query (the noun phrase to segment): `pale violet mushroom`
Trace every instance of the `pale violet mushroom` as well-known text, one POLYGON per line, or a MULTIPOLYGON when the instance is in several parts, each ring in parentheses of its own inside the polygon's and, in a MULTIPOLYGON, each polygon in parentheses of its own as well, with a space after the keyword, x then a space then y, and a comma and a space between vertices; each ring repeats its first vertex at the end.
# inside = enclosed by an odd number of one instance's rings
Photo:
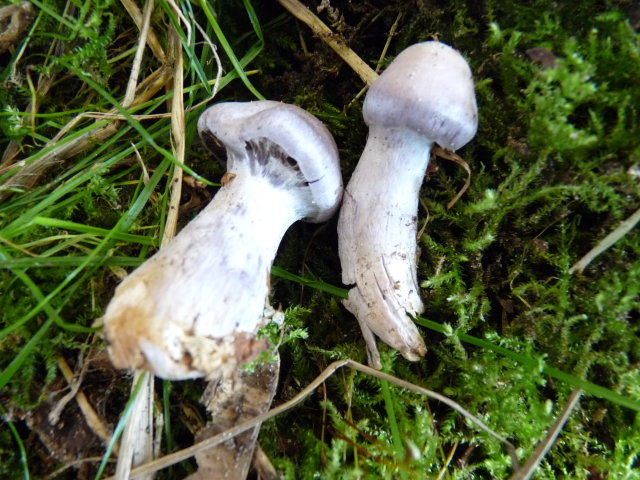
POLYGON ((315 222, 325 221, 337 210, 343 191, 336 145, 330 133, 318 119, 298 107, 273 101, 258 101, 243 103, 220 103, 207 109, 199 119, 198 130, 205 144, 225 146, 227 153, 227 173, 224 184, 207 207, 168 244, 129 275, 118 287, 104 314, 104 329, 112 362, 119 368, 151 369, 158 376, 169 379, 179 379, 230 375, 266 347, 265 341, 257 340, 256 334, 261 325, 269 288, 270 268, 283 235, 290 225, 300 219, 315 222))
POLYGON ((447 149, 456 150, 471 140, 477 130, 477 110, 472 76, 469 66, 459 52, 440 42, 430 41, 411 46, 399 54, 369 89, 363 107, 364 120, 369 127, 369 134, 364 151, 346 188, 338 224, 339 250, 344 284, 352 287, 343 305, 357 317, 365 338, 370 364, 380 368, 375 336, 399 351, 407 359, 415 361, 426 353, 425 344, 411 317, 424 311, 416 274, 417 250, 417 211, 419 190, 428 165, 431 146, 436 143, 447 149))

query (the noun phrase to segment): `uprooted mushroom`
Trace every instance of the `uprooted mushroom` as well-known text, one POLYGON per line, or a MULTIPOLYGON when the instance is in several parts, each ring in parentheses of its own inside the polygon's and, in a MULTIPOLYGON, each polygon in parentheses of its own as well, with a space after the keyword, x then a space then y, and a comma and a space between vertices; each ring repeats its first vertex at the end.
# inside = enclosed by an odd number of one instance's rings
POLYGON ((364 101, 363 116, 369 128, 367 143, 357 166, 346 188, 338 225, 339 253, 343 270, 343 283, 352 287, 343 305, 357 317, 366 341, 370 365, 381 368, 375 335, 399 351, 405 358, 415 361, 426 353, 426 346, 411 317, 424 311, 424 306, 420 296, 416 270, 418 193, 429 161, 430 149, 434 143, 451 150, 459 149, 474 137, 477 127, 477 110, 471 71, 466 61, 456 50, 440 42, 431 41, 414 45, 401 52, 372 85, 364 101))
MULTIPOLYGON (((277 386, 278 362, 262 364, 252 373, 239 368, 268 347, 267 341, 256 338, 258 331, 270 318, 268 302, 270 268, 283 235, 292 223, 300 219, 315 222, 325 221, 337 210, 343 190, 336 145, 330 133, 319 120, 298 107, 271 101, 220 103, 206 110, 199 120, 198 129, 203 142, 213 148, 224 146, 227 153, 227 169, 222 186, 208 206, 168 244, 134 271, 120 284, 103 317, 109 354, 116 368, 151 369, 158 376, 169 379, 185 379, 205 376, 210 382, 202 400, 215 418, 199 436, 218 432, 268 409, 277 386)), ((229 443, 201 452, 197 457, 199 469, 191 478, 246 478, 257 436, 257 428, 240 435, 229 443)))
POLYGON ((250 360, 267 346, 255 337, 261 325, 269 287, 269 271, 284 232, 295 220, 303 219, 316 223, 326 220, 336 211, 342 195, 342 183, 336 146, 332 136, 319 120, 298 107, 270 100, 244 103, 220 103, 209 108, 199 119, 198 131, 206 144, 223 144, 227 152, 227 179, 208 206, 169 243, 129 275, 118 287, 104 314, 104 329, 112 362, 119 368, 151 369, 158 376, 169 379, 224 376, 250 360))

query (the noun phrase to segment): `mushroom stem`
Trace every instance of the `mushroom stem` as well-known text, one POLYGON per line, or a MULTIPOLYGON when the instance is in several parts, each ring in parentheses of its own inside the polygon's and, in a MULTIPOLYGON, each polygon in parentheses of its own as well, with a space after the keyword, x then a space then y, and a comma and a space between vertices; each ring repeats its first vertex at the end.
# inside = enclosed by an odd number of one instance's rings
POLYGON ((115 366, 121 368, 151 364, 156 374, 164 378, 186 378, 213 371, 224 374, 235 369, 237 364, 250 359, 259 346, 252 340, 260 325, 269 287, 269 271, 283 234, 290 225, 300 218, 286 192, 272 186, 267 178, 240 171, 217 194, 207 207, 166 246, 125 279, 116 291, 115 301, 110 304, 106 314, 110 321, 106 326, 108 338, 114 338, 110 345, 110 355, 115 366), (124 329, 133 330, 138 334, 125 337, 111 333, 124 329), (185 355, 189 357, 185 370, 179 366, 185 355), (238 358, 237 350, 243 351, 245 358, 238 358), (218 352, 213 361, 210 357, 212 351, 218 352), (214 339, 230 339, 220 343, 214 339))
MULTIPOLYGON (((425 353, 426 347, 415 325, 407 315, 416 315, 425 309, 420 297, 416 275, 416 245, 418 196, 423 177, 428 166, 431 143, 419 134, 402 128, 386 128, 373 125, 361 158, 352 176, 345 193, 338 228, 339 232, 350 231, 350 237, 358 241, 340 241, 340 258, 352 260, 343 262, 343 283, 357 286, 350 290, 345 305, 358 319, 367 319, 366 323, 359 321, 366 339, 372 332, 388 344, 397 349, 408 359, 416 360, 425 353), (412 163, 406 162, 407 158, 421 159, 412 163), (350 192, 358 192, 356 197, 350 192)), ((372 365, 379 366, 378 354, 374 344, 368 344, 369 360, 372 365)))
POLYGON ((127 277, 117 289, 114 299, 107 310, 107 337, 117 339, 110 344, 111 359, 116 367, 121 368, 151 364, 156 374, 164 378, 186 378, 213 371, 223 374, 233 371, 238 363, 249 360, 260 349, 266 346, 252 340, 261 324, 262 315, 269 290, 269 271, 284 231, 300 217, 285 192, 270 185, 268 179, 240 173, 222 188, 207 207, 176 236, 174 240, 127 277), (219 352, 214 361, 210 357, 212 350, 219 352), (115 335, 121 331, 130 331, 128 336, 115 335), (187 365, 181 366, 185 355, 189 357, 187 365))
POLYGON ((431 145, 436 143, 445 148, 454 150, 463 146, 474 136, 477 128, 477 110, 470 68, 460 53, 447 45, 437 42, 424 42, 409 47, 399 54, 368 90, 363 107, 363 118, 371 131, 364 152, 347 187, 338 227, 339 247, 344 283, 353 286, 344 305, 357 317, 366 341, 370 364, 381 368, 374 333, 409 360, 417 360, 426 353, 426 346, 410 317, 424 310, 419 294, 416 267, 416 226, 419 189, 428 164, 431 145))
POLYGON ((199 119, 198 130, 205 144, 214 150, 223 146, 227 153, 227 173, 223 185, 210 204, 167 245, 134 271, 120 284, 104 315, 104 329, 112 361, 117 368, 145 368, 166 379, 181 379, 205 376, 209 379, 230 378, 239 366, 252 360, 268 346, 268 341, 257 337, 258 330, 266 321, 263 316, 269 290, 269 272, 279 244, 287 228, 299 219, 318 223, 327 220, 337 209, 343 191, 336 146, 329 132, 319 120, 298 107, 277 102, 264 101, 244 103, 222 103, 210 107, 199 119))
MULTIPOLYGON (((271 266, 284 232, 300 217, 296 212, 287 193, 274 187, 266 178, 239 173, 221 188, 210 203, 193 221, 188 224, 170 247, 177 249, 185 255, 182 260, 192 279, 207 286, 207 291, 216 292, 215 300, 199 291, 184 306, 191 310, 196 303, 201 303, 202 313, 209 309, 222 310, 227 313, 215 322, 197 322, 194 331, 194 335, 214 335, 218 337, 235 332, 253 332, 258 321, 262 316, 268 292, 268 279, 271 266), (237 299, 238 292, 246 292, 245 299, 237 299), (240 318, 256 320, 240 322, 240 318), (229 293, 234 300, 228 301, 229 293)), ((168 257, 175 255, 175 250, 164 255, 168 257)))

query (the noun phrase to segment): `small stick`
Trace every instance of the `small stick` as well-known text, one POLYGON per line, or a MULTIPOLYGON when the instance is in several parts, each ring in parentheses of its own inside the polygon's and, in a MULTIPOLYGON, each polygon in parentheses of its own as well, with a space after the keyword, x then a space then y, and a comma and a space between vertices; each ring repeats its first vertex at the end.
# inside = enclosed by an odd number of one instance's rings
POLYGON ((349 359, 335 361, 331 364, 305 388, 293 398, 263 414, 259 415, 228 430, 184 449, 165 456, 132 470, 130 479, 155 472, 190 458, 199 452, 224 442, 292 408, 302 402, 309 396, 324 382, 339 369, 343 367, 348 367, 418 393, 440 401, 459 412, 474 423, 478 427, 506 445, 512 460, 513 469, 517 469, 519 466, 514 445, 503 437, 494 432, 479 419, 454 401, 436 392, 418 386, 349 359))
POLYGON ((619 240, 629 232, 640 220, 640 209, 639 209, 625 220, 614 230, 569 269, 569 273, 572 274, 576 272, 580 273, 599 255, 615 244, 619 240))
POLYGON ((552 446, 576 405, 582 393, 582 389, 575 389, 571 393, 567 402, 557 419, 549 430, 544 440, 538 445, 533 453, 526 463, 511 476, 509 480, 528 480, 532 475, 540 462, 544 457, 552 446))
POLYGON ((294 16, 304 23, 320 38, 340 56, 366 84, 370 85, 375 81, 378 76, 376 72, 357 55, 354 51, 349 48, 341 37, 335 34, 315 15, 305 6, 297 0, 278 0, 278 2, 294 16))

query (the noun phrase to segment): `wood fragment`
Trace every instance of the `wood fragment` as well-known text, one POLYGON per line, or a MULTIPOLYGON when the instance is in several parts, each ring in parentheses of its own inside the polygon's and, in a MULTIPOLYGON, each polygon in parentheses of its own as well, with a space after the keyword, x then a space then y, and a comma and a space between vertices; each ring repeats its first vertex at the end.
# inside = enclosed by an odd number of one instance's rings
MULTIPOLYGON (((261 364, 252 372, 239 369, 232 378, 222 378, 218 381, 209 382, 201 401, 211 415, 211 420, 204 429, 196 434, 196 441, 204 440, 269 410, 277 388, 279 368, 279 358, 273 362, 261 364)), ((220 480, 229 479, 240 480, 246 478, 251 465, 260 427, 259 423, 253 428, 209 449, 203 450, 195 455, 198 465, 198 471, 184 480, 220 480)))

